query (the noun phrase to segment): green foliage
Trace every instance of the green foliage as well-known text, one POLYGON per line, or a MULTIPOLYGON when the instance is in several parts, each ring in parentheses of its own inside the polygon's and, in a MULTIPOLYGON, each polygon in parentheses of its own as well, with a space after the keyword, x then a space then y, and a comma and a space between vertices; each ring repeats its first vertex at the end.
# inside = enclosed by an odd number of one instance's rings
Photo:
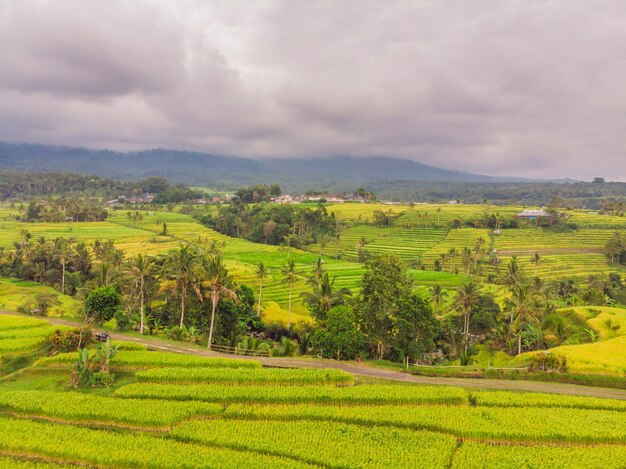
POLYGON ((407 357, 415 361, 422 357, 426 353, 432 351, 435 347, 434 340, 439 331, 439 323, 434 317, 430 305, 422 298, 412 293, 412 295, 401 298, 398 304, 398 309, 394 319, 394 328, 395 332, 394 341, 394 346, 402 357, 407 357))
POLYGON ((104 286, 95 289, 90 292, 85 301, 85 311, 86 317, 92 320, 97 324, 101 324, 110 320, 114 317, 122 305, 122 300, 121 295, 115 286, 104 286))
POLYGON ((320 350, 323 356, 328 358, 345 359, 353 359, 362 352, 364 343, 364 336, 358 328, 356 321, 356 316, 352 308, 348 306, 336 306, 328 311, 326 319, 314 332, 311 341, 313 346, 320 350))

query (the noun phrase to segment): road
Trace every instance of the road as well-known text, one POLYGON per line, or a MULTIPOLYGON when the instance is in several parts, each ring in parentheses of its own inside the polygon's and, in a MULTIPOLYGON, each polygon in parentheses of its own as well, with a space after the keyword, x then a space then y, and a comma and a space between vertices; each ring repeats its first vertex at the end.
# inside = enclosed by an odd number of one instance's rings
MULTIPOLYGON (((488 389, 561 394, 618 399, 626 401, 626 390, 578 385, 572 384, 535 381, 465 378, 430 377, 413 375, 390 369, 376 368, 363 363, 340 362, 332 360, 270 357, 256 357, 264 366, 277 367, 306 368, 335 368, 361 376, 409 383, 454 386, 478 389, 488 389)), ((170 342, 148 336, 140 337, 119 332, 110 332, 111 338, 141 344, 153 350, 159 350, 199 356, 220 357, 227 357, 237 359, 250 358, 241 356, 210 351, 188 344, 170 342)), ((78 323, 59 318, 45 318, 51 323, 57 325, 77 326, 78 323)), ((4 315, 18 315, 14 312, 0 311, 4 315)))

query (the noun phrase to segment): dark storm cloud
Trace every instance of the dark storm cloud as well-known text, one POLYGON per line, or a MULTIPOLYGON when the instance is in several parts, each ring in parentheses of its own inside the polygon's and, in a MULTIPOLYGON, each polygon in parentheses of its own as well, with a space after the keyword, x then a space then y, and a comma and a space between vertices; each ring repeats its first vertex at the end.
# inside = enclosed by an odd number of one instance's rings
POLYGON ((127 149, 161 146, 253 156, 303 157, 338 154, 399 156, 454 169, 505 175, 626 178, 626 12, 621 1, 387 1, 247 1, 3 0, 0 4, 0 140, 31 141, 127 149))

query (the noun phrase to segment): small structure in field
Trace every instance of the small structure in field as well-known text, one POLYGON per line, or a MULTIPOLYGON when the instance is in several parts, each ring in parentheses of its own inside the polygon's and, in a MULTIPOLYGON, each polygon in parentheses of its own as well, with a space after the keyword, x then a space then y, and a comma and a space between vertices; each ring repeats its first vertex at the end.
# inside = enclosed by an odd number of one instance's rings
POLYGON ((539 218, 550 218, 552 215, 548 212, 542 209, 527 209, 522 212, 517 214, 516 217, 524 219, 535 220, 539 218))

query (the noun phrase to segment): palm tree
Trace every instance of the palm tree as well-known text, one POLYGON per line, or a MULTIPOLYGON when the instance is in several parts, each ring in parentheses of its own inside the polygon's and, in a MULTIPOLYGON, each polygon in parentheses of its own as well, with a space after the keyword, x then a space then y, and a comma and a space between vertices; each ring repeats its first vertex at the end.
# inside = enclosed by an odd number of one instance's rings
POLYGON ((269 269, 265 267, 264 262, 260 262, 255 271, 256 275, 260 282, 259 291, 258 303, 257 308, 257 315, 260 316, 261 306, 263 283, 264 278, 270 273, 269 269))
POLYGON ((73 241, 72 239, 60 238, 61 237, 54 239, 54 251, 55 249, 54 259, 60 263, 61 267, 61 293, 65 295, 65 275, 67 264, 72 255, 72 250, 71 245, 73 241))
POLYGON ((302 292, 300 296, 302 297, 304 302, 315 312, 318 320, 325 320, 328 312, 332 307, 344 304, 344 296, 350 296, 352 292, 347 288, 342 288, 333 293, 333 287, 336 277, 330 278, 328 273, 324 272, 321 280, 317 280, 314 276, 309 283, 313 286, 313 292, 302 292))
POLYGON ((140 305, 140 334, 144 334, 145 326, 145 306, 146 284, 146 280, 152 277, 156 272, 156 265, 153 258, 142 254, 138 254, 128 260, 126 267, 125 274, 129 276, 136 296, 138 296, 140 305))
POLYGON ((202 259, 202 269, 203 273, 206 277, 202 284, 209 292, 211 301, 212 310, 207 348, 211 350, 216 310, 220 302, 225 296, 237 301, 237 296, 235 292, 229 288, 232 282, 231 278, 225 266, 221 254, 210 255, 202 259))
POLYGON ((535 275, 533 276, 537 277, 538 273, 538 268, 541 262, 541 257, 539 253, 537 252, 535 252, 531 259, 531 260, 535 266, 535 275))
POLYGON ((171 251, 168 255, 163 266, 163 273, 168 277, 172 279, 174 283, 176 291, 180 291, 181 304, 180 305, 180 322, 179 327, 183 327, 184 321, 187 296, 187 291, 195 279, 196 269, 198 262, 198 254, 190 245, 181 245, 179 249, 171 251))
POLYGON ((472 281, 470 281, 461 286, 457 293, 456 300, 458 306, 461 310, 464 317, 463 333, 464 339, 464 351, 467 353, 469 335, 469 326, 471 315, 479 302, 479 288, 477 284, 472 281))
POLYGON ((435 315, 438 315, 440 305, 447 295, 447 292, 439 285, 435 285, 429 289, 430 296, 433 303, 435 307, 435 315))
POLYGON ((321 280, 325 272, 323 265, 324 262, 320 256, 317 260, 312 270, 312 275, 309 280, 309 283, 313 285, 321 280))
POLYGON ((537 321, 535 308, 533 308, 534 294, 530 286, 527 284, 517 283, 511 289, 511 297, 509 300, 509 305, 512 321, 512 329, 518 333, 518 354, 522 353, 522 337, 525 326, 537 321))
POLYGON ((293 288, 294 284, 298 281, 299 275, 295 271, 295 259, 288 259, 287 265, 282 268, 281 273, 285 276, 282 280, 282 284, 289 284, 289 293, 288 316, 288 330, 290 327, 290 318, 292 306, 292 296, 293 288))

